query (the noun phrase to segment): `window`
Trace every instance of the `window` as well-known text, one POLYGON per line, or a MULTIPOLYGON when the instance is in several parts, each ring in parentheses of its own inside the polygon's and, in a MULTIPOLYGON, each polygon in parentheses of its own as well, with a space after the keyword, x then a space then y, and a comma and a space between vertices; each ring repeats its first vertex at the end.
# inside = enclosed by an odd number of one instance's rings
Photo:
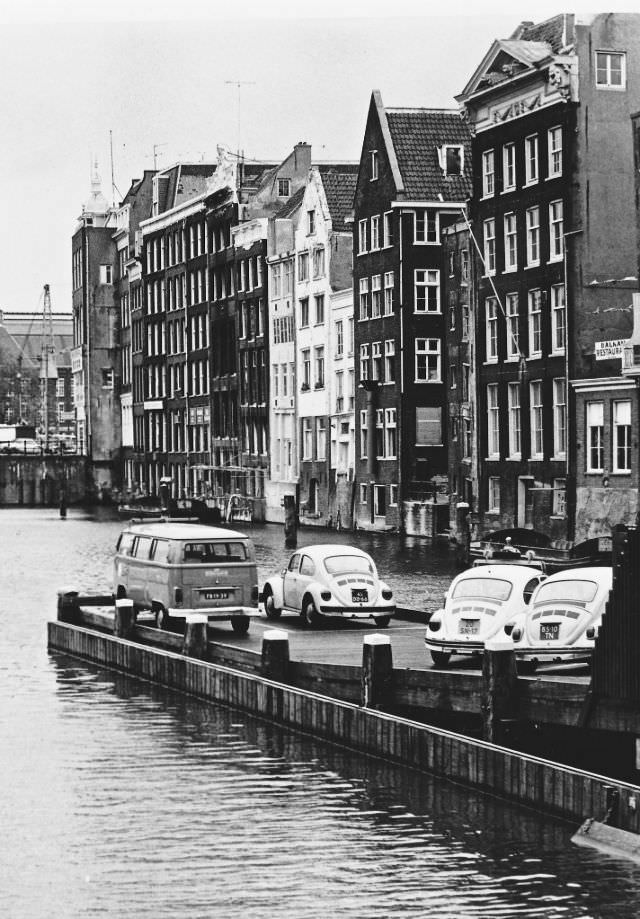
POLYGON ((320 294, 314 296, 315 308, 315 324, 317 325, 324 324, 325 318, 325 299, 324 294, 320 294))
POLYGON ((415 312, 421 313, 430 312, 440 312, 440 274, 439 270, 431 270, 417 269, 414 271, 415 301, 415 312))
POLYGON ((371 216, 370 227, 370 251, 378 250, 380 247, 380 219, 379 215, 371 216))
POLYGON ((618 52, 613 52, 595 51, 596 77, 596 86, 600 88, 606 88, 622 90, 626 87, 626 57, 624 53, 618 52))
POLYGON ((385 420, 385 458, 390 459, 395 459, 397 454, 397 411, 394 407, 384 410, 385 420))
POLYGON ((324 346, 319 346, 314 349, 315 355, 315 387, 316 389, 324 387, 324 346))
POLYGON ((306 250, 298 255, 298 281, 307 281, 309 278, 309 254, 306 250))
POLYGON ((386 513, 386 485, 373 485, 374 511, 374 515, 380 517, 384 517, 386 513))
POLYGON ((316 458, 319 460, 326 460, 326 421, 325 417, 316 417, 316 458))
POLYGON ((488 446, 488 455, 494 458, 499 457, 500 453, 499 442, 499 416, 498 393, 498 384, 489 384, 487 387, 487 424, 488 446))
POLYGON ((323 277, 325 273, 325 252, 324 247, 316 247, 313 252, 313 277, 318 278, 323 277))
POLYGON ((503 191, 510 191, 516 188, 515 146, 514 142, 503 146, 503 191))
POLYGON ((389 487, 389 506, 397 506, 398 500, 398 485, 392 483, 389 487))
POLYGON ((391 315, 393 311, 394 275, 393 271, 384 273, 384 315, 391 315))
POLYGON ((360 344, 360 381, 369 380, 370 362, 370 347, 368 343, 360 344))
POLYGON ((506 347, 507 359, 516 359, 520 356, 519 341, 519 301, 517 293, 511 293, 506 295, 506 328, 507 332, 506 341, 506 347))
POLYGON ((565 457, 567 444, 566 437, 566 387, 564 378, 553 379, 553 412, 554 434, 554 457, 565 457))
POLYGON ((361 278, 359 284, 359 319, 362 320, 369 318, 369 278, 361 278))
POLYGON ((515 214, 511 213, 504 216, 504 257, 505 271, 513 271, 517 270, 517 226, 515 214))
POLYGON ((359 484, 359 493, 360 503, 364 505, 368 504, 368 486, 365 484, 359 484))
POLYGON ((482 157, 482 193, 485 197, 494 195, 495 189, 495 154, 493 149, 483 152, 482 157))
POLYGON ((309 298, 305 297, 299 301, 300 305, 300 327, 303 328, 309 326, 309 298))
POLYGON ((373 275, 371 279, 371 318, 380 318, 382 311, 381 300, 382 296, 381 287, 381 275, 373 275))
POLYGON ((516 383, 508 383, 508 410, 509 442, 509 457, 518 459, 521 455, 521 418, 520 395, 520 384, 516 383))
POLYGON ((469 326, 470 312, 469 305, 464 302, 461 306, 462 328, 462 339, 467 340, 469 336, 469 326))
POLYGON ((395 381, 395 340, 391 339, 385 341, 385 383, 391 383, 395 381))
POLYGON ((306 417, 302 419, 303 435, 303 460, 309 460, 313 459, 313 440, 312 417, 306 417))
POLYGON ((468 249, 462 249, 461 252, 461 282, 464 283, 468 282, 469 278, 469 253, 468 249))
POLYGON ((271 274, 272 296, 273 299, 280 298, 282 294, 282 264, 276 264, 271 267, 271 274))
POLYGON ((362 459, 367 458, 368 454, 368 417, 366 409, 360 412, 360 455, 362 459))
POLYGON ((379 171, 379 159, 377 150, 370 150, 370 166, 371 176, 370 181, 374 181, 378 179, 379 171))
POLYGON ((464 156, 464 149, 461 145, 447 146, 442 147, 441 164, 446 175, 461 175, 463 172, 464 156))
POLYGON ((440 339, 434 338, 416 338, 415 345, 415 382, 441 382, 441 343, 440 339))
POLYGON ((492 297, 486 299, 486 361, 497 361, 498 357, 498 334, 497 330, 498 310, 497 299, 492 297))
POLYGON ((529 334, 529 356, 537 356, 541 354, 542 346, 541 340, 542 336, 541 291, 536 289, 528 292, 529 334))
POLYGON ((543 456, 543 427, 542 404, 542 381, 535 381, 530 383, 530 415, 531 437, 531 459, 541 459, 543 456))
POLYGON ((274 363, 273 368, 273 382, 274 396, 278 398, 279 392, 279 365, 274 363))
POLYGON ((100 284, 111 285, 113 282, 113 266, 106 264, 100 266, 100 284))
POLYGON ((388 247, 393 245, 393 227, 392 220, 393 214, 391 210, 383 214, 383 246, 388 247))
POLYGON ((416 446, 440 446, 442 443, 442 409, 439 407, 416 407, 416 446))
POLYGON ((421 209, 416 211, 414 219, 414 241, 416 244, 439 243, 438 222, 437 212, 429 209, 421 209))
POLYGON ((559 201, 550 202, 549 209, 550 255, 548 260, 555 261, 563 259, 563 203, 560 199, 559 201))
POLYGON ((560 126, 549 129, 548 134, 548 178, 554 178, 562 175, 562 130, 560 126))
POLYGON ((484 267, 485 275, 491 275, 495 274, 496 264, 495 219, 484 220, 484 267))
POLYGON ((531 268, 534 265, 540 265, 540 207, 531 207, 527 209, 527 267, 531 268))
POLYGON ((288 297, 291 296, 293 289, 293 274, 294 264, 293 259, 289 259, 283 264, 284 274, 283 290, 282 292, 284 297, 288 297))
POLYGON ((604 447, 603 443, 604 433, 604 407, 603 402, 586 402, 586 409, 587 437, 587 472, 602 472, 604 468, 604 447))
POLYGON ((358 250, 359 254, 367 252, 367 227, 368 221, 365 219, 361 219, 358 224, 359 234, 359 243, 358 250))
POLYGON ((556 285, 551 287, 551 307, 552 329, 552 351, 555 353, 564 351, 566 344, 566 321, 565 298, 565 290, 564 285, 556 285))
POLYGON ((615 401, 613 405, 613 440, 614 460, 613 467, 615 473, 631 473, 631 401, 615 401))
POLYGON ((311 370, 310 349, 304 349, 302 352, 303 380, 302 385, 302 390, 307 390, 310 388, 311 378, 311 370))
POLYGON ((335 350, 336 357, 341 357, 344 352, 344 338, 343 321, 338 319, 335 324, 336 352, 335 350))
POLYGON ((315 209, 311 209, 307 211, 307 235, 311 235, 315 234, 316 229, 315 214, 315 209))
POLYGON ((380 381, 383 379, 382 372, 382 342, 372 342, 371 349, 372 358, 371 363, 372 379, 380 381))
POLYGON ((378 409, 376 412, 375 448, 375 454, 377 459, 384 459, 384 413, 382 409, 378 409))
POLYGON ((111 368, 102 368, 102 388, 109 389, 114 389, 114 370, 111 368))
POLYGON ((555 478, 553 481, 553 488, 554 492, 553 499, 553 514, 556 516, 566 516, 566 478, 555 478))
POLYGON ((533 184, 538 181, 539 176, 538 163, 538 138, 536 134, 525 138, 525 180, 526 184, 533 184))
POLYGON ((457 388, 457 368, 456 364, 450 364, 449 376, 450 386, 451 389, 454 390, 457 388))
POLYGON ((488 500, 487 513, 500 514, 500 477, 488 477, 488 500))
POLYGON ((278 197, 289 197, 291 193, 291 180, 287 178, 278 178, 278 197))

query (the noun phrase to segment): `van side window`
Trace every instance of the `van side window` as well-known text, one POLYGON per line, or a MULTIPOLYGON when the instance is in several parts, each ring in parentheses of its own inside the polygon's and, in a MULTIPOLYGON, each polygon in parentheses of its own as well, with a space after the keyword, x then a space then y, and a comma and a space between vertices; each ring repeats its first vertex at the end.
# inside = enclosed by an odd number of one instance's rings
POLYGON ((184 547, 184 558, 186 562, 210 564, 220 563, 243 562, 247 559, 246 546, 241 542, 212 542, 210 543, 186 543, 184 547))
POLYGON ((300 568, 300 574, 303 575, 312 576, 315 572, 315 566, 313 562, 307 555, 302 557, 302 562, 300 568))
POLYGON ((291 559, 288 566, 288 570, 291 572, 297 571, 299 566, 300 556, 299 554, 294 554, 291 559))
POLYGON ((131 555, 134 538, 133 534, 124 532, 120 535, 116 548, 119 553, 123 555, 131 555))
POLYGON ((135 557, 144 560, 149 559, 152 541, 151 537, 139 536, 136 541, 135 550, 135 557))
POLYGON ((163 563, 167 561, 168 556, 169 542, 166 540, 154 540, 150 557, 155 561, 163 563))

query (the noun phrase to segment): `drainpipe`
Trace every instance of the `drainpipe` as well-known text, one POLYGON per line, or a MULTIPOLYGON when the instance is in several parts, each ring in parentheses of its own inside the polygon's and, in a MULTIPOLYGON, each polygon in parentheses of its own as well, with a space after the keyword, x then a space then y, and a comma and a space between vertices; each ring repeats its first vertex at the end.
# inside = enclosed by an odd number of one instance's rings
MULTIPOLYGON (((571 469, 570 452, 571 442, 570 437, 571 431, 569 419, 574 416, 570 402, 570 387, 569 383, 570 373, 569 347, 571 331, 570 320, 568 274, 567 239, 583 232, 581 228, 563 234, 564 261, 563 262, 565 307, 565 386, 566 416, 565 489, 565 495, 569 497, 569 492, 571 469)), ((571 503, 567 502, 567 538, 575 539, 575 493, 576 475, 574 474, 571 489, 572 498, 571 503)))

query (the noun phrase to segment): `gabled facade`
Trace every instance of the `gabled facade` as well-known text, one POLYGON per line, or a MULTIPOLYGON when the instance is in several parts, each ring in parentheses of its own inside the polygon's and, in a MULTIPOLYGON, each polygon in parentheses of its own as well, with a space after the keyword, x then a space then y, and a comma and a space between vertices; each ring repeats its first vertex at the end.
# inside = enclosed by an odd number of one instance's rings
POLYGON ((480 533, 511 526, 530 527, 558 540, 577 540, 610 532, 612 524, 636 519, 637 489, 629 451, 616 452, 616 438, 630 439, 632 427, 624 419, 638 416, 636 398, 621 376, 620 358, 612 359, 611 342, 629 336, 631 325, 630 293, 624 289, 635 272, 631 114, 640 104, 640 84, 631 63, 640 51, 640 17, 632 14, 603 14, 579 19, 568 13, 539 24, 524 23, 509 39, 495 42, 458 99, 473 134, 473 171, 472 226, 482 253, 478 270, 478 306, 476 322, 478 415, 479 489, 475 518, 480 533))
POLYGON ((442 298, 442 230, 461 218, 470 189, 470 151, 468 130, 456 111, 384 108, 379 92, 372 93, 355 195, 353 289, 354 293, 356 382, 356 493, 354 518, 358 527, 380 529, 396 528, 431 536, 437 526, 438 503, 442 504, 446 526, 447 458, 447 398, 444 369, 445 319, 442 298))

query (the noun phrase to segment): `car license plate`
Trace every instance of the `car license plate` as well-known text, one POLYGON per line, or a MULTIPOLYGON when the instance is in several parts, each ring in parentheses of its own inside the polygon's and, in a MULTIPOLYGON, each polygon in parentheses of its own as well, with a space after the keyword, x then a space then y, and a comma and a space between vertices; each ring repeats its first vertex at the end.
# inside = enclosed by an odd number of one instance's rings
POLYGON ((352 589, 352 602, 357 603, 364 603, 368 601, 368 591, 364 589, 352 589))
POLYGON ((557 640, 559 637, 559 633, 560 623, 540 623, 540 640, 557 640))
POLYGON ((223 590, 215 590, 211 591, 204 591, 204 600, 225 600, 229 598, 229 591, 223 590))
POLYGON ((459 623, 459 634, 474 635, 479 634, 479 620, 473 619, 462 619, 459 623))

